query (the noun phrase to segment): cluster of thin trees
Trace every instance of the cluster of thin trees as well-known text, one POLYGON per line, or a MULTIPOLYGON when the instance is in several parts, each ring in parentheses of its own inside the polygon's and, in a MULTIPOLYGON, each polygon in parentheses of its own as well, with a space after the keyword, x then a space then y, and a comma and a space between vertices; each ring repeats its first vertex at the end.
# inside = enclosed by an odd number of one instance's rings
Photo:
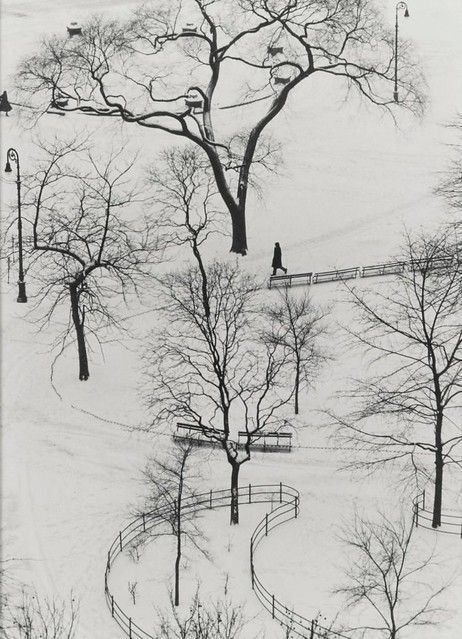
MULTIPOLYGON (((138 8, 128 20, 92 18, 82 26, 81 38, 47 37, 36 54, 22 61, 17 78, 24 100, 41 114, 50 106, 69 114, 80 112, 166 133, 187 143, 159 155, 142 184, 134 177, 136 161, 119 148, 109 153, 98 152, 87 138, 42 142, 40 159, 24 181, 26 218, 32 227, 29 272, 36 284, 35 307, 43 326, 64 310, 69 320, 56 338, 60 353, 72 338, 77 347, 79 381, 90 378, 89 339, 99 340, 108 330, 122 330, 120 306, 151 286, 159 293, 163 330, 151 332, 144 350, 144 398, 149 418, 145 428, 155 434, 181 419, 199 428, 203 437, 218 448, 230 471, 230 523, 239 524, 239 478, 241 467, 252 459, 252 443, 269 431, 278 431, 290 410, 297 416, 329 353, 325 347, 329 310, 314 304, 308 293, 285 290, 268 299, 261 281, 245 272, 237 262, 208 259, 209 237, 226 233, 225 215, 231 217, 232 253, 247 254, 246 219, 248 193, 265 171, 274 170, 278 146, 266 131, 290 99, 297 99, 297 87, 314 76, 334 78, 348 90, 354 90, 378 109, 406 108, 419 115, 424 107, 420 74, 409 43, 402 43, 399 65, 400 103, 393 101, 394 43, 370 0, 192 0, 138 8), (253 104, 261 110, 248 129, 224 127, 223 114, 253 104), (157 264, 177 256, 187 265, 160 275, 157 264), (231 98, 224 77, 237 80, 231 98), (246 435, 238 447, 237 431, 246 435)), ((357 404, 353 413, 332 413, 337 437, 356 448, 347 465, 373 470, 392 463, 402 463, 409 476, 430 479, 434 483, 433 527, 441 526, 445 468, 461 466, 458 451, 462 438, 455 414, 462 393, 461 260, 456 225, 431 237, 410 237, 400 258, 409 267, 384 287, 371 291, 349 290, 359 320, 349 334, 372 354, 368 377, 357 381, 347 395, 357 404), (431 456, 434 470, 424 461, 431 456)), ((342 588, 353 604, 368 602, 381 617, 380 636, 396 639, 405 626, 430 622, 434 592, 418 608, 397 619, 402 582, 427 567, 428 559, 407 570, 412 527, 360 520, 345 539, 361 556, 352 584, 342 588)), ((196 479, 190 477, 195 447, 185 444, 176 446, 167 459, 152 459, 145 470, 149 508, 166 514, 162 533, 176 537, 173 608, 180 604, 180 568, 185 542, 207 554, 195 514, 183 515, 183 498, 194 499, 196 479)), ((459 212, 461 204, 460 163, 439 190, 459 212)), ((189 618, 191 636, 220 636, 213 612, 208 616, 205 631, 197 619, 198 597, 189 618)), ((181 636, 183 620, 163 621, 163 636, 181 636)), ((239 614, 224 637, 237 637, 243 623, 239 614)), ((136 585, 129 590, 135 604, 136 585)))

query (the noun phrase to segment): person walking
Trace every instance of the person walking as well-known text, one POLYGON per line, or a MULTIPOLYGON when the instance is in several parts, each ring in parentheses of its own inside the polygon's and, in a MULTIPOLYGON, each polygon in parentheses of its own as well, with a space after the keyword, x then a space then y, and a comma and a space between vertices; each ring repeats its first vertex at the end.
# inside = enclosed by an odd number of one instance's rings
POLYGON ((12 110, 12 106, 9 102, 7 95, 7 91, 3 91, 3 92, 0 96, 0 112, 5 112, 6 116, 8 116, 10 111, 12 110))
POLYGON ((272 265, 273 271, 272 275, 275 276, 279 268, 286 274, 288 270, 282 264, 282 253, 281 248, 278 242, 275 243, 272 265))

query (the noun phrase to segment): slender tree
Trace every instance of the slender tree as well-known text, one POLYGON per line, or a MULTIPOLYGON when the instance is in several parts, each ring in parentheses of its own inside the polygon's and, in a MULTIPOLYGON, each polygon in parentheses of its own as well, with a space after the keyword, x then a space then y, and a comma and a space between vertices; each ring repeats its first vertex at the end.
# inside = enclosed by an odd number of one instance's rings
POLYGON ((360 406, 354 413, 336 420, 347 441, 353 441, 360 455, 352 464, 371 469, 393 461, 410 459, 413 469, 427 474, 428 470, 420 457, 413 454, 417 451, 432 453, 435 471, 429 473, 434 485, 433 517, 432 526, 436 528, 441 525, 444 467, 450 464, 460 468, 459 456, 456 452, 462 441, 460 430, 451 416, 453 410, 459 408, 462 395, 462 298, 460 294, 461 271, 459 257, 453 253, 455 242, 451 234, 443 234, 437 237, 409 239, 404 259, 408 267, 382 291, 378 289, 365 293, 356 289, 351 291, 353 303, 358 312, 358 329, 350 332, 362 349, 366 347, 374 356, 371 365, 371 375, 358 383, 349 395, 360 402, 360 406))
POLYGON ((144 482, 149 491, 143 511, 155 512, 166 525, 166 531, 157 528, 153 528, 153 533, 156 537, 164 534, 173 535, 176 541, 176 550, 174 572, 174 605, 178 606, 180 602, 180 569, 183 551, 183 540, 185 539, 206 556, 204 545, 204 534, 198 524, 199 511, 195 508, 198 492, 193 485, 201 475, 197 472, 198 460, 194 458, 194 447, 192 442, 177 442, 164 460, 153 459, 149 462, 144 472, 144 482))
POLYGON ((313 303, 309 294, 305 292, 301 296, 297 296, 286 288, 278 292, 279 298, 278 303, 268 306, 265 311, 269 321, 269 329, 263 332, 262 338, 269 343, 286 350, 293 367, 294 407, 295 414, 299 414, 299 398, 300 390, 311 385, 322 363, 326 361, 326 356, 319 343, 321 336, 327 332, 325 322, 327 311, 317 307, 313 303))
POLYGON ((42 320, 48 322, 57 308, 64 304, 70 304, 69 324, 62 337, 63 346, 73 327, 77 343, 79 363, 79 379, 85 381, 90 375, 87 349, 87 331, 95 335, 99 330, 117 324, 115 309, 109 302, 120 298, 126 302, 129 291, 137 292, 139 284, 150 274, 150 265, 159 259, 156 253, 158 245, 152 222, 134 215, 134 209, 140 205, 141 197, 130 181, 131 160, 122 163, 122 151, 114 152, 104 159, 89 150, 84 143, 74 140, 55 143, 44 147, 45 158, 38 163, 33 174, 28 177, 27 209, 32 217, 33 255, 29 260, 30 269, 41 284, 36 303, 47 307, 42 320))
POLYGON ((246 220, 249 180, 255 161, 267 154, 261 146, 262 136, 301 84, 315 77, 334 79, 348 91, 352 90, 380 109, 403 107, 420 114, 424 103, 419 87, 420 77, 409 43, 400 42, 399 79, 401 101, 398 105, 393 101, 394 49, 393 36, 386 27, 372 0, 171 0, 137 8, 128 20, 93 18, 82 24, 82 36, 70 38, 53 36, 45 39, 37 53, 25 59, 18 70, 18 84, 42 113, 52 103, 54 108, 66 113, 81 112, 102 117, 111 116, 150 130, 159 130, 191 142, 201 149, 212 170, 217 189, 231 217, 232 229, 231 251, 245 255, 247 250, 246 220), (230 116, 236 124, 230 128, 230 116))
POLYGON ((414 522, 406 520, 403 516, 395 522, 382 515, 378 521, 371 521, 356 514, 353 524, 345 526, 341 534, 341 539, 344 544, 348 561, 345 567, 346 583, 334 591, 346 597, 347 610, 357 619, 361 619, 362 623, 349 628, 352 637, 373 637, 385 639, 401 639, 409 627, 437 626, 442 620, 443 609, 436 605, 436 601, 446 588, 446 585, 435 586, 428 576, 432 562, 432 556, 428 554, 422 556, 413 545, 414 522))

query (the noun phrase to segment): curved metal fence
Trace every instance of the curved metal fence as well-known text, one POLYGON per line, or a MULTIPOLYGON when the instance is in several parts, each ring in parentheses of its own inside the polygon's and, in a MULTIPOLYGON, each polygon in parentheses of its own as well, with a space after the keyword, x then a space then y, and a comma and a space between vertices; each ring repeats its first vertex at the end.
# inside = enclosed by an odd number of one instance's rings
POLYGON ((307 639, 348 639, 344 635, 323 626, 315 619, 309 619, 299 614, 282 602, 264 585, 255 568, 255 551, 263 540, 275 529, 284 523, 298 517, 299 511, 299 495, 298 491, 288 486, 283 485, 280 495, 280 504, 263 518, 257 526, 252 535, 250 542, 250 560, 252 588, 263 606, 271 614, 272 618, 278 621, 291 633, 307 639))
MULTIPOLYGON (((240 486, 238 490, 239 505, 262 503, 278 504, 259 523, 253 533, 250 542, 250 563, 252 588, 265 609, 290 632, 307 639, 343 639, 342 635, 319 625, 316 619, 309 620, 290 609, 265 587, 255 569, 255 551, 266 536, 278 526, 298 517, 300 496, 297 490, 282 483, 277 484, 240 486)), ((158 639, 140 626, 130 616, 125 613, 115 599, 109 588, 109 577, 112 566, 117 556, 133 542, 142 536, 148 534, 156 526, 163 522, 163 509, 145 513, 129 522, 118 534, 109 548, 104 579, 106 600, 112 616, 124 633, 130 639, 158 639)), ((206 510, 230 505, 231 493, 229 489, 213 490, 187 498, 183 502, 182 511, 185 515, 193 510, 206 510)))
POLYGON ((426 493, 424 491, 416 497, 413 502, 414 522, 416 527, 420 527, 433 530, 436 532, 441 533, 457 535, 462 539, 462 515, 451 515, 447 513, 441 513, 441 526, 437 528, 433 528, 432 523, 433 515, 432 510, 427 509, 426 493))

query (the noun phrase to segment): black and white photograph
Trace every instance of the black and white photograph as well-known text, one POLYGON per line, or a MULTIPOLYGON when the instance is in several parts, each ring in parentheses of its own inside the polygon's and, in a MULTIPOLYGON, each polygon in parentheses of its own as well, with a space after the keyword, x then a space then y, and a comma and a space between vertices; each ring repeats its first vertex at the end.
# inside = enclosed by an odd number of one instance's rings
POLYGON ((0 0, 0 498, 0 639, 462 639, 462 0, 0 0))

